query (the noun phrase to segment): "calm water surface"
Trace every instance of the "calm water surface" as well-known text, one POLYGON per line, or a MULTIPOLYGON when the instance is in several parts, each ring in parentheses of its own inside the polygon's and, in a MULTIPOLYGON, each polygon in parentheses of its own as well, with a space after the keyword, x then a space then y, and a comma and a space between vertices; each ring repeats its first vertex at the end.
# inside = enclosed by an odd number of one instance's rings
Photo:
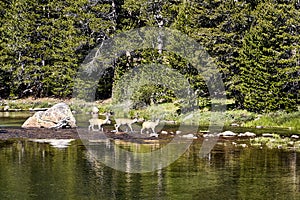
MULTIPOLYGON (((80 140, 73 141, 68 148, 56 148, 47 143, 40 143, 27 140, 0 140, 0 199, 129 199, 206 199, 213 200, 226 199, 230 200, 235 199, 280 199, 285 200, 300 199, 300 153, 263 148, 249 147, 245 148, 233 146, 232 141, 223 141, 218 143, 206 158, 200 158, 199 153, 202 142, 195 140, 188 150, 178 160, 167 167, 150 173, 144 173, 138 174, 121 172, 108 167, 92 158, 80 140)), ((33 113, 12 113, 7 116, 0 112, 0 126, 19 126, 33 113)), ((120 143, 116 144, 127 150, 139 148, 152 149, 133 143, 120 143)))
POLYGON ((24 123, 26 119, 34 114, 35 113, 27 112, 0 112, 0 128, 3 127, 19 127, 24 123))
MULTIPOLYGON (((26 140, 0 141, 0 199, 208 199, 213 200, 218 199, 300 199, 299 177, 300 173, 300 158, 298 153, 255 148, 243 148, 235 147, 228 141, 218 143, 207 158, 200 158, 199 153, 201 142, 195 141, 181 158, 166 168, 149 173, 133 174, 114 170, 91 158, 85 148, 80 141, 73 141, 68 148, 59 149, 45 143, 39 143, 26 140)), ((123 143, 124 148, 129 148, 138 144, 123 143)))

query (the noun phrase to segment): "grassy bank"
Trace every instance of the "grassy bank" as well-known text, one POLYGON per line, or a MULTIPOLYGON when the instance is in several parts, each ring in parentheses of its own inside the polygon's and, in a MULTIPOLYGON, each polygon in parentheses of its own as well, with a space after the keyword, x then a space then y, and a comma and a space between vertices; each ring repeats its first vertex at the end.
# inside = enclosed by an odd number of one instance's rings
POLYGON ((36 108, 48 108, 56 104, 56 103, 63 102, 69 103, 69 100, 64 100, 52 98, 41 98, 37 99, 31 98, 27 98, 25 99, 7 100, 0 100, 0 111, 3 110, 4 110, 4 108, 8 106, 9 110, 24 110, 24 111, 36 108))
MULTIPOLYGON (((0 111, 4 111, 5 107, 8 108, 8 111, 28 111, 32 109, 43 108, 49 108, 58 103, 64 102, 64 103, 68 104, 71 109, 72 110, 80 112, 90 112, 91 110, 92 105, 96 104, 95 103, 85 103, 87 102, 74 103, 73 99, 66 99, 46 98, 40 98, 36 99, 32 98, 26 98, 26 99, 6 100, 0 100, 0 111)), ((96 102, 96 103, 103 110, 108 105, 101 104, 100 102, 96 102)))
MULTIPOLYGON (((289 113, 281 111, 259 115, 245 110, 237 110, 231 109, 221 113, 208 111, 208 109, 199 110, 183 115, 178 114, 179 107, 173 103, 163 103, 165 104, 160 104, 149 106, 144 109, 136 110, 131 110, 126 113, 123 109, 114 113, 118 117, 132 117, 137 115, 146 120, 152 120, 156 118, 162 118, 165 120, 179 122, 184 122, 184 124, 206 126, 215 122, 222 122, 225 126, 236 125, 246 127, 255 127, 259 126, 266 127, 276 127, 285 128, 293 130, 300 130, 300 111, 289 113)), ((29 99, 7 100, 0 100, 0 110, 3 110, 5 106, 9 106, 10 109, 27 110, 37 108, 48 108, 59 102, 65 102, 72 108, 70 109, 80 112, 89 112, 91 107, 90 103, 75 104, 71 99, 59 99, 47 98, 37 99, 27 98, 29 99)), ((110 100, 102 102, 96 102, 100 112, 103 112, 117 109, 111 104, 110 100)))
POLYGON ((254 127, 258 126, 269 127, 276 127, 292 129, 296 130, 300 130, 300 111, 291 113, 287 113, 282 111, 279 111, 277 112, 265 114, 260 116, 254 120, 247 122, 243 125, 246 127, 254 127))
MULTIPOLYGON (((128 115, 122 116, 120 117, 132 117, 136 115, 147 120, 152 120, 155 118, 162 118, 165 120, 180 122, 184 122, 185 124, 192 125, 209 126, 211 123, 216 124, 220 124, 220 122, 225 126, 257 127, 276 128, 284 128, 292 130, 300 130, 300 111, 289 113, 282 111, 275 112, 271 113, 262 114, 258 114, 244 110, 234 110, 236 109, 227 110, 224 112, 212 112, 205 109, 199 110, 183 115, 178 115, 177 110, 178 112, 179 107, 172 103, 166 103, 162 104, 154 105, 148 107, 144 109, 136 110, 131 110, 128 115)), ((104 105, 100 106, 101 109, 108 110, 112 107, 109 103, 104 105)))

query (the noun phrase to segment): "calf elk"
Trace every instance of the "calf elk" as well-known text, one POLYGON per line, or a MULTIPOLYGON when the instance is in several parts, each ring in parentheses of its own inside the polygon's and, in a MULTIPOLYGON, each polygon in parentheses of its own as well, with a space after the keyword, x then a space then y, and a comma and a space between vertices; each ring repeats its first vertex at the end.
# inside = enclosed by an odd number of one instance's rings
POLYGON ((89 125, 88 129, 91 130, 91 128, 94 132, 95 131, 94 126, 97 125, 98 125, 99 130, 101 129, 102 132, 103 130, 103 126, 101 125, 107 124, 111 124, 111 120, 109 118, 110 115, 106 113, 106 115, 105 113, 106 119, 103 119, 93 118, 89 120, 90 125, 89 125))
POLYGON ((143 130, 148 129, 152 129, 153 133, 155 133, 155 128, 159 123, 160 119, 157 119, 155 122, 151 121, 147 121, 142 124, 141 134, 143 134, 143 130))
POLYGON ((130 128, 131 132, 133 132, 132 125, 132 124, 137 122, 138 120, 138 119, 136 116, 134 119, 120 118, 116 118, 115 120, 116 124, 114 125, 117 133, 118 131, 119 133, 119 128, 120 126, 124 125, 128 126, 126 128, 126 132, 128 131, 128 127, 130 128))

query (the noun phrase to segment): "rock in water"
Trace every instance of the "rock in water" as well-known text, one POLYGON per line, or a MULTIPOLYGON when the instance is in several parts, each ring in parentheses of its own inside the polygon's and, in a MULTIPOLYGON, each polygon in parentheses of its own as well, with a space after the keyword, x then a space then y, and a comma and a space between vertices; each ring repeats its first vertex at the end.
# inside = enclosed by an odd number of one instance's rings
POLYGON ((231 131, 227 131, 220 133, 217 135, 224 137, 233 137, 237 135, 237 134, 231 131))
POLYGON ((10 108, 8 105, 4 107, 3 110, 4 111, 8 111, 10 108))
POLYGON ((45 111, 40 111, 36 112, 33 116, 27 119, 22 126, 22 128, 60 128, 67 123, 67 125, 71 127, 72 128, 76 127, 76 121, 68 105, 64 103, 59 103, 45 111))

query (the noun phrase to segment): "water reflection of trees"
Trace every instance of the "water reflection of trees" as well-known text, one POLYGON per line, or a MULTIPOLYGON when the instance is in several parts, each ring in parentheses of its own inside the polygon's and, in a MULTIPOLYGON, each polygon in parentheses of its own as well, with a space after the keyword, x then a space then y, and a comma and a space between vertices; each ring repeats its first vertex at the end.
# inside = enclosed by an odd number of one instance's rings
POLYGON ((36 143, 25 140, 15 140, 13 141, 1 141, 0 154, 0 199, 30 199, 34 197, 41 199, 69 199, 77 193, 77 184, 81 183, 76 181, 79 174, 77 170, 81 164, 81 162, 76 163, 76 158, 80 156, 80 151, 76 151, 73 146, 66 149, 56 149, 47 144, 36 143))
MULTIPOLYGON (((230 141, 218 143, 208 156, 204 158, 199 158, 199 152, 201 148, 201 141, 193 143, 183 156, 166 168, 148 173, 127 173, 111 169, 100 162, 90 157, 84 146, 78 141, 66 149, 56 149, 46 144, 35 143, 24 140, 17 140, 13 141, 0 141, 0 199, 29 199, 33 198, 46 199, 72 199, 76 198, 105 199, 213 199, 299 199, 299 181, 300 165, 297 161, 298 153, 256 148, 242 148, 234 146, 230 141)), ((132 149, 140 148, 136 144, 132 144, 132 149)), ((128 160, 127 166, 132 165, 133 160, 128 160)))

